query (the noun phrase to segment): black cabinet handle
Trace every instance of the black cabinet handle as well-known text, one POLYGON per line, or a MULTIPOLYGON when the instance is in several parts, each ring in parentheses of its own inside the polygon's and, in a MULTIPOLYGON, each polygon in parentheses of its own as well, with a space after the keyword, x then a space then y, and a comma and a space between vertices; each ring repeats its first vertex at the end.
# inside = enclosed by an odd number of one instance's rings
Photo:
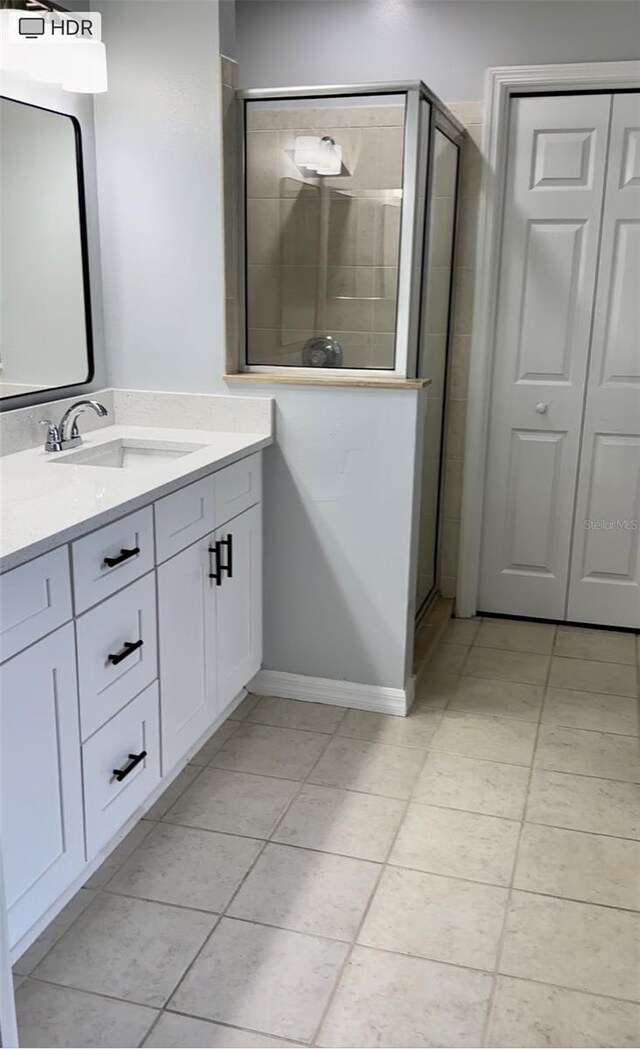
POLYGON ((226 538, 220 541, 220 546, 227 546, 227 563, 221 566, 221 571, 226 571, 229 578, 232 578, 233 574, 233 538, 232 534, 228 534, 226 538))
POLYGON ((107 658, 110 663, 114 665, 117 665, 134 652, 142 647, 144 643, 143 639, 140 639, 135 642, 125 642, 122 650, 118 653, 109 653, 107 658))
POLYGON ((209 578, 215 580, 217 586, 220 586, 222 582, 222 572, 223 568, 221 565, 221 541, 216 541, 214 546, 209 546, 208 550, 209 554, 214 556, 215 560, 215 566, 214 570, 209 572, 209 578))
POLYGON ((132 557, 137 556, 140 552, 140 548, 137 546, 131 549, 121 548, 120 554, 114 557, 105 557, 103 561, 103 565, 109 568, 114 567, 124 562, 132 557))
POLYGON ((122 769, 112 769, 113 777, 119 782, 126 778, 140 762, 144 760, 147 755, 147 751, 143 750, 138 754, 128 754, 129 761, 122 769))

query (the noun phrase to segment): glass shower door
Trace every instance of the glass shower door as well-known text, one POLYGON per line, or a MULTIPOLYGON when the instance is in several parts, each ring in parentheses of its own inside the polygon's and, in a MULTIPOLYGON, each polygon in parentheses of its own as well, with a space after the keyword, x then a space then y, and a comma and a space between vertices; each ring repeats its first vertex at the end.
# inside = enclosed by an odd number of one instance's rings
POLYGON ((396 365, 396 326, 403 191, 406 98, 404 93, 248 100, 245 109, 246 223, 246 363, 249 368, 330 368, 393 371, 396 365))
POLYGON ((416 618, 420 617, 428 607, 437 589, 443 462, 444 415, 450 324, 459 147, 435 126, 432 138, 432 160, 429 193, 429 226, 426 248, 421 325, 418 349, 418 375, 432 380, 426 392, 427 398, 424 433, 416 599, 416 618))

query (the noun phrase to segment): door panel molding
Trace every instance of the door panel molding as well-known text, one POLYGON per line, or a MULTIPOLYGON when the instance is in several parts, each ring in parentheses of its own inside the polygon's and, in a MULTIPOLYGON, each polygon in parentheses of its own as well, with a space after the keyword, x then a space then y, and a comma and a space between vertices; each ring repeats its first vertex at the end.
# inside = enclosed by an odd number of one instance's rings
POLYGON ((536 219, 527 221, 524 263, 522 273, 522 310, 518 339, 516 382, 571 382, 571 365, 573 353, 572 336, 578 299, 579 282, 583 261, 585 220, 536 219), (552 315, 542 308, 549 281, 566 284, 565 307, 561 315, 552 315), (548 363, 545 369, 526 369, 527 355, 537 355, 539 364, 541 344, 545 347, 544 355, 548 363), (546 264, 553 254, 552 239, 559 246, 555 248, 556 257, 560 252, 561 272, 546 264))
POLYGON ((640 626, 640 309, 640 181, 630 178, 629 132, 640 131, 640 92, 618 95, 613 101, 608 167, 605 187, 599 271, 583 429, 583 445, 578 478, 573 553, 566 612, 567 618, 604 625, 636 628, 640 626))
POLYGON ((488 457, 484 503, 479 603, 483 611, 562 617, 566 601, 576 482, 596 279, 611 102, 611 95, 570 95, 559 98, 515 98, 510 105, 509 154, 505 190, 488 457), (556 181, 542 190, 531 186, 530 171, 536 167, 540 128, 547 137, 555 130, 559 150, 550 169, 556 181), (575 133, 581 142, 589 126, 589 178, 576 186, 559 178, 583 164, 563 148, 567 141, 573 150, 575 133), (507 572, 505 559, 511 557, 513 564, 507 572))
MULTIPOLYGON (((568 64, 495 68, 487 71, 485 97, 485 127, 482 147, 483 167, 476 263, 477 283, 475 297, 465 458, 457 597, 457 614, 471 617, 477 610, 481 552, 477 524, 482 518, 486 480, 491 391, 496 335, 500 248, 502 235, 502 203, 505 191, 510 101, 513 96, 547 93, 640 90, 640 61, 568 64)), ((639 176, 640 144, 630 135, 624 177, 629 185, 639 176)), ((547 191, 540 187, 539 194, 547 191)))

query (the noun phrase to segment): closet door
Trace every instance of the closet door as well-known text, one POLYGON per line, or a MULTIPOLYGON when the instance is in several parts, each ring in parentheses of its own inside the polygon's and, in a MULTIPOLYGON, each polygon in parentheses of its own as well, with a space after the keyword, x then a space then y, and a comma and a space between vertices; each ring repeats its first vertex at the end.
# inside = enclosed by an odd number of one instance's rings
POLYGON ((581 424, 593 304, 611 95, 514 98, 511 107, 496 335, 478 606, 480 610, 535 617, 564 618, 565 610, 581 424))
POLYGON ((599 272, 586 403, 567 618, 578 621, 639 628, 640 624, 640 167, 640 93, 614 95, 604 206, 599 272))

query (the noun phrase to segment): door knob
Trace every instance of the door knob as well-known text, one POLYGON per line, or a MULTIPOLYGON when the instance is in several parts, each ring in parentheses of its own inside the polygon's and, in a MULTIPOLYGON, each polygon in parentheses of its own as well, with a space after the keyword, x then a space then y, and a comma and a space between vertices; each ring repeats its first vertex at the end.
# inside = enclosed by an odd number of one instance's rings
POLYGON ((546 413, 548 408, 548 404, 543 402, 538 402, 535 407, 536 412, 542 415, 546 413))

